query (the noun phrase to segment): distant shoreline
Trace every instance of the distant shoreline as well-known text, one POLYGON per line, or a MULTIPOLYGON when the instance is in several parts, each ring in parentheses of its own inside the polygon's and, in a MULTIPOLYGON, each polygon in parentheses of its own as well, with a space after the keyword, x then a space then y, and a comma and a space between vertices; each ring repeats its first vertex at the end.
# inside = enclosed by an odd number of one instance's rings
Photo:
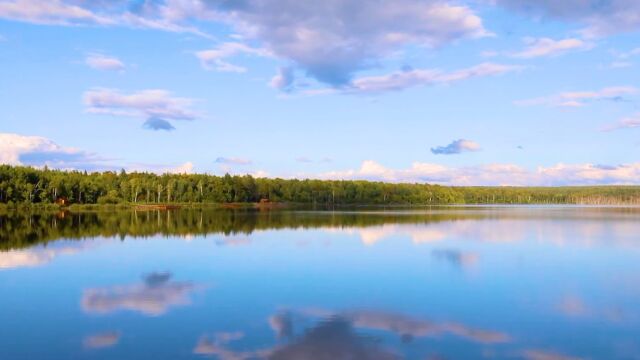
POLYGON ((443 186, 424 183, 392 183, 358 180, 335 180, 256 178, 249 175, 244 176, 193 174, 168 174, 112 172, 93 173, 55 170, 18 166, 0 165, 0 207, 37 207, 72 208, 81 206, 90 208, 117 207, 130 207, 164 209, 179 207, 192 207, 249 208, 269 209, 299 207, 410 206, 463 205, 585 205, 608 206, 640 206, 640 186, 576 186, 554 187, 443 186))
POLYGON ((500 208, 527 209, 545 208, 550 209, 575 208, 596 209, 600 208, 605 209, 640 209, 640 205, 631 204, 608 204, 604 205, 590 204, 494 204, 490 203, 482 204, 429 204, 425 205, 415 204, 337 204, 332 206, 282 203, 277 206, 267 208, 261 207, 256 203, 189 203, 185 204, 172 204, 168 206, 153 204, 146 205, 134 204, 76 204, 69 206, 61 206, 54 204, 16 204, 12 205, 0 204, 0 213, 19 211, 54 212, 67 211, 73 213, 94 212, 131 211, 139 212, 152 211, 164 212, 169 211, 192 210, 226 210, 249 211, 281 210, 298 211, 370 211, 391 210, 389 211, 409 210, 458 208, 462 209, 475 208, 481 209, 500 208))

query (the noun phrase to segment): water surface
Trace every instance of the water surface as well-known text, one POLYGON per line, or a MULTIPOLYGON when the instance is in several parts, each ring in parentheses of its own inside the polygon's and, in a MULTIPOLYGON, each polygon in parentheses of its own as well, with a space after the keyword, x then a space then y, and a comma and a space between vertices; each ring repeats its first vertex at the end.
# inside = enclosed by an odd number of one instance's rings
POLYGON ((624 208, 552 207, 475 207, 414 210, 332 211, 228 211, 198 210, 97 213, 13 213, 0 215, 0 359, 311 359, 521 359, 544 360, 596 359, 640 359, 640 209, 624 208))

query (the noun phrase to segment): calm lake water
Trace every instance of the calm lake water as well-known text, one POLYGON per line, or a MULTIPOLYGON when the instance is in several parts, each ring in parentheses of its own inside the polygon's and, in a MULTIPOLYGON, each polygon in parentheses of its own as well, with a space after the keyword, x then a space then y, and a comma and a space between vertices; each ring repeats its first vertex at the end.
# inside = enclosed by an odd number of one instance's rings
POLYGON ((0 359, 211 359, 230 360, 267 359, 520 359, 543 360, 599 359, 640 359, 640 209, 625 208, 535 207, 471 207, 416 210, 334 211, 219 211, 185 210, 162 212, 69 213, 0 215, 0 359))

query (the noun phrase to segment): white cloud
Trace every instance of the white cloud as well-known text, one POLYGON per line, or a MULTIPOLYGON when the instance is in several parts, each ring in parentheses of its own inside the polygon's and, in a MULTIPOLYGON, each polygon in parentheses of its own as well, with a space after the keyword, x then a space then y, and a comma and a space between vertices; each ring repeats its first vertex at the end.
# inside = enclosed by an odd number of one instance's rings
POLYGON ((192 162, 187 162, 183 164, 173 168, 168 169, 166 172, 170 173, 179 174, 189 174, 193 173, 193 170, 194 166, 192 162))
POLYGON ((172 130, 173 128, 169 120, 191 120, 196 119, 198 115, 191 109, 194 99, 173 97, 171 93, 165 90, 155 89, 141 91, 129 94, 124 94, 117 90, 111 89, 97 88, 85 92, 84 97, 84 102, 87 107, 86 111, 93 114, 133 117, 146 119, 144 127, 155 130, 172 130))
POLYGON ((122 61, 115 57, 105 55, 95 53, 97 54, 90 54, 86 57, 85 62, 89 67, 100 70, 121 71, 125 69, 125 65, 122 61))
POLYGON ((29 0, 11 0, 0 3, 0 18, 36 23, 68 25, 85 24, 136 27, 175 32, 186 32, 204 36, 209 36, 194 26, 208 23, 225 23, 235 28, 234 37, 260 43, 265 49, 253 48, 238 42, 224 43, 217 48, 197 53, 204 66, 223 71, 245 71, 242 67, 229 63, 225 59, 238 54, 273 55, 287 60, 319 81, 336 86, 342 86, 349 83, 354 73, 373 66, 382 59, 412 46, 435 47, 463 39, 483 37, 491 35, 484 27, 481 19, 470 7, 439 0, 380 0, 373 6, 363 6, 359 0, 349 0, 322 2, 282 0, 265 1, 257 0, 219 2, 199 0, 179 0, 126 2, 122 0, 106 1, 54 0, 49 1, 29 0))
POLYGON ((412 69, 395 72, 386 75, 362 77, 355 79, 349 87, 342 90, 346 93, 375 93, 389 91, 397 91, 418 86, 425 86, 439 84, 447 84, 478 77, 493 76, 521 70, 524 67, 519 66, 489 63, 484 63, 471 67, 449 72, 442 71, 437 69, 412 69))
POLYGON ((431 149, 431 153, 438 155, 446 155, 459 154, 465 152, 473 152, 481 150, 480 145, 473 141, 464 139, 460 139, 454 141, 446 146, 441 146, 431 149))
POLYGON ((539 166, 534 171, 514 164, 495 164, 464 167, 449 167, 439 164, 415 162, 408 169, 396 169, 388 168, 372 160, 363 161, 361 168, 328 172, 307 177, 316 177, 324 179, 356 179, 391 182, 427 183, 468 186, 481 185, 504 186, 547 186, 578 185, 619 184, 640 184, 640 163, 635 163, 612 166, 593 164, 557 164, 549 167, 539 166))
POLYGON ((138 4, 127 4, 120 0, 106 1, 50 0, 46 1, 36 0, 6 0, 0 3, 0 18, 37 24, 56 25, 88 25, 111 26, 122 26, 138 28, 146 28, 171 32, 190 33, 206 37, 210 36, 195 28, 181 24, 189 18, 208 18, 213 14, 206 9, 204 2, 199 0, 190 1, 174 0, 163 2, 142 2, 138 4))
POLYGON ((0 133, 0 164, 19 165, 47 166, 58 168, 77 168, 92 169, 106 165, 106 160, 96 155, 75 148, 62 146, 47 138, 38 136, 26 136, 9 133, 0 133))
POLYGON ((0 18, 22 21, 40 24, 70 25, 89 24, 98 24, 102 25, 114 23, 111 19, 97 15, 85 8, 60 0, 50 0, 46 1, 34 0, 9 0, 0 2, 0 18))
POLYGON ((585 91, 563 92, 555 95, 544 97, 522 100, 516 101, 515 104, 524 106, 537 105, 544 105, 566 107, 580 107, 592 102, 605 100, 612 101, 622 101, 626 95, 632 95, 637 93, 638 89, 632 86, 617 86, 615 87, 608 87, 595 91, 585 91))
POLYGON ((223 72, 236 72, 240 73, 248 71, 243 67, 229 63, 225 60, 227 59, 241 54, 265 57, 271 56, 270 52, 264 49, 258 48, 254 48, 244 44, 236 42, 226 42, 213 49, 200 51, 196 53, 196 57, 198 58, 205 69, 214 69, 223 72))
POLYGON ((370 66, 372 62, 410 45, 434 47, 460 39, 487 36, 488 32, 484 28, 481 20, 469 7, 452 5, 442 1, 396 0, 379 0, 375 6, 362 6, 359 0, 349 0, 324 2, 283 0, 269 1, 249 0, 242 2, 228 2, 215 9, 247 38, 260 40, 266 48, 277 56, 291 60, 319 81, 333 85, 346 85, 354 72, 370 66))
POLYGON ((128 171, 142 171, 160 174, 168 173, 181 174, 194 172, 194 164, 190 162, 175 166, 169 166, 165 164, 155 164, 115 163, 115 159, 110 159, 75 148, 62 146, 47 138, 38 136, 26 136, 8 133, 0 133, 0 164, 33 166, 38 167, 48 166, 50 168, 67 170, 112 171, 124 168, 128 171))
POLYGON ((622 119, 616 123, 603 127, 603 131, 610 131, 622 129, 629 129, 640 128, 640 113, 639 113, 632 116, 626 117, 622 119))
POLYGON ((571 51, 587 50, 593 48, 593 44, 577 38, 571 38, 556 40, 549 38, 526 38, 525 42, 527 46, 521 51, 511 54, 511 56, 518 58, 532 58, 550 56, 556 56, 571 51))

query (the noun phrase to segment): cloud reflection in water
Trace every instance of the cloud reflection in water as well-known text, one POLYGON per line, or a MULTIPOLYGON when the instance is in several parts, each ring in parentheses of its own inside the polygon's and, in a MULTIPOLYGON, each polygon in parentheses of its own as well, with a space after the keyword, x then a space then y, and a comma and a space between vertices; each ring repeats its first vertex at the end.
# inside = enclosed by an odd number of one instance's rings
POLYGON ((163 314, 172 307, 190 304, 190 295, 200 287, 190 282, 171 281, 171 273, 152 273, 144 277, 143 282, 139 284, 89 289, 84 291, 81 302, 83 310, 89 313, 105 314, 123 310, 136 311, 149 316, 158 316, 163 314))
POLYGON ((89 348, 94 349, 111 347, 116 345, 119 341, 121 336, 119 332, 112 331, 96 334, 85 337, 83 343, 85 348, 89 348))

